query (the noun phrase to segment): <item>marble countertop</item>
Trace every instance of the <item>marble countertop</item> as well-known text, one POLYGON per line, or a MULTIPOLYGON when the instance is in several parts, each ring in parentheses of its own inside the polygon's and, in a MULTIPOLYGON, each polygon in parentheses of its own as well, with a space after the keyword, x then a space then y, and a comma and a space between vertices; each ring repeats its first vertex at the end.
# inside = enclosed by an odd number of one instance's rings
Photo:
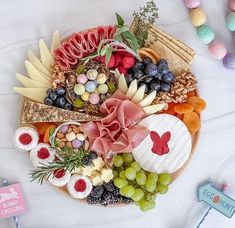
MULTIPOLYGON (((144 4, 145 0, 101 0, 97 1, 87 0, 42 0, 38 1, 22 0, 1 0, 0 7, 0 131, 0 176, 6 178, 10 181, 18 181, 22 183, 26 195, 29 208, 28 212, 20 217, 20 222, 23 228, 116 228, 124 227, 169 228, 194 228, 207 209, 205 204, 197 202, 196 189, 199 183, 209 179, 220 182, 227 181, 230 185, 227 193, 232 197, 235 197, 235 111, 235 72, 224 69, 221 63, 212 59, 209 55, 206 46, 200 43, 196 36, 195 30, 188 19, 188 14, 181 0, 160 0, 156 1, 159 8, 159 18, 157 23, 160 28, 191 46, 197 53, 192 69, 197 77, 200 94, 208 103, 208 108, 202 115, 202 125, 201 136, 194 157, 184 173, 171 186, 169 191, 166 195, 157 197, 156 208, 144 214, 136 206, 129 206, 121 208, 102 208, 80 204, 58 193, 46 184, 42 187, 36 183, 30 183, 28 173, 32 167, 26 154, 15 150, 12 143, 12 135, 19 122, 19 95, 12 93, 12 87, 18 84, 14 76, 15 72, 25 73, 24 64, 27 49, 31 48, 37 52, 37 42, 42 36, 48 43, 54 30, 58 30, 63 37, 78 30, 103 24, 111 24, 115 22, 114 12, 119 12, 129 24, 133 10, 144 4)), ((208 0, 203 2, 203 7, 207 13, 209 23, 214 29, 217 37, 226 43, 230 50, 235 51, 232 47, 231 35, 225 27, 225 16, 227 12, 227 0, 208 0)), ((213 210, 200 228, 230 228, 235 227, 235 217, 228 219, 217 212, 213 210)), ((6 228, 14 227, 10 220, 0 220, 0 228, 6 228)))

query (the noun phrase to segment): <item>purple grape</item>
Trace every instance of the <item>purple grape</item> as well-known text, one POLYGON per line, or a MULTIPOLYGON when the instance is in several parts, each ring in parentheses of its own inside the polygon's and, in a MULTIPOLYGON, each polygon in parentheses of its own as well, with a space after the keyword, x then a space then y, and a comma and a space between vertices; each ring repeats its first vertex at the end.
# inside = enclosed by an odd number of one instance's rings
POLYGON ((142 70, 138 70, 134 72, 134 78, 138 79, 137 80, 141 79, 144 75, 143 71, 142 70))
POLYGON ((153 63, 151 63, 146 66, 146 71, 150 77, 151 77, 155 76, 158 72, 157 66, 153 63))
POLYGON ((162 78, 163 81, 167 83, 171 83, 174 79, 174 75, 170 72, 168 72, 168 73, 163 75, 162 78))
POLYGON ((167 60, 164 59, 160 59, 157 63, 158 66, 162 64, 164 64, 168 65, 167 60))
POLYGON ((158 69, 159 73, 163 74, 167 74, 169 72, 169 68, 168 65, 164 64, 160 64, 158 67, 158 69))
POLYGON ((44 103, 47 105, 52 106, 53 104, 53 100, 48 97, 47 97, 44 99, 44 103))
POLYGON ((151 82, 150 85, 150 89, 153 90, 159 91, 161 87, 160 83, 155 81, 153 82, 151 82))
POLYGON ((169 92, 171 89, 171 85, 167 83, 162 82, 160 85, 161 91, 165 92, 169 92))

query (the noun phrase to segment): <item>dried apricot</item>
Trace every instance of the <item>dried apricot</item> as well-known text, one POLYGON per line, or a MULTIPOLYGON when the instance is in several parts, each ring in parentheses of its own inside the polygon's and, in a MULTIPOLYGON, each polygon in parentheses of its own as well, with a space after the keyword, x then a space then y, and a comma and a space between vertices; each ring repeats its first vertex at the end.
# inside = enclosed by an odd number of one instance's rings
POLYGON ((196 96, 197 95, 195 90, 190 92, 186 95, 189 97, 196 96))
POLYGON ((175 103, 171 102, 169 103, 168 104, 168 109, 163 111, 163 113, 172 114, 170 115, 174 115, 177 113, 174 111, 175 103))
POLYGON ((190 132, 195 133, 200 129, 200 120, 199 115, 195 112, 191 112, 184 114, 183 121, 189 130, 190 132))
POLYGON ((183 116, 185 115, 182 114, 177 114, 176 116, 181 120, 183 120, 183 116))
POLYGON ((187 102, 187 103, 192 105, 194 106, 194 110, 199 113, 205 109, 206 107, 206 103, 202 98, 195 96, 193 96, 189 98, 187 102))
POLYGON ((52 123, 49 123, 45 122, 47 123, 41 122, 37 123, 34 123, 35 128, 36 127, 39 134, 40 135, 44 135, 44 134, 46 130, 51 124, 52 123))
POLYGON ((191 112, 194 110, 194 106, 190 104, 186 103, 181 103, 183 104, 179 104, 175 105, 174 110, 175 112, 179 114, 183 114, 191 112))
POLYGON ((50 126, 46 129, 43 140, 44 143, 49 143, 49 139, 51 135, 51 132, 54 131, 55 127, 56 129, 56 125, 54 124, 50 124, 50 126))

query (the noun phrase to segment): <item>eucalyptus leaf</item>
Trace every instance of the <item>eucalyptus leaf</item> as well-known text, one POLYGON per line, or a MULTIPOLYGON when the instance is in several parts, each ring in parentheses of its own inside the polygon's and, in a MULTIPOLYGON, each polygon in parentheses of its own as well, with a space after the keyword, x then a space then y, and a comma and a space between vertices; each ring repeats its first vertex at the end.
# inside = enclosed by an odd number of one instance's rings
POLYGON ((116 14, 117 24, 121 26, 123 26, 124 25, 124 21, 122 17, 117 13, 116 14))
POLYGON ((106 52, 105 61, 106 67, 108 65, 112 54, 112 47, 110 46, 108 46, 108 48, 106 52))
POLYGON ((124 32, 129 30, 130 29, 126 26, 124 26, 122 27, 117 29, 116 34, 115 32, 115 37, 123 33, 124 32))

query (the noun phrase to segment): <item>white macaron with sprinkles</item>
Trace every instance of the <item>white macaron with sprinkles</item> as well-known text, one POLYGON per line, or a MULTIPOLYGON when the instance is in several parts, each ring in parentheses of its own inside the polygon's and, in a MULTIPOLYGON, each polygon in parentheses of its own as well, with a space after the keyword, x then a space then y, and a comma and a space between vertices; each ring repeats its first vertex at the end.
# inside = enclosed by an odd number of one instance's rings
POLYGON ((60 187, 64 186, 69 182, 71 175, 69 171, 62 169, 58 169, 60 170, 55 170, 52 175, 50 175, 48 179, 49 183, 50 183, 55 186, 60 187))
POLYGON ((87 197, 90 193, 92 189, 92 184, 91 180, 87 177, 86 176, 76 175, 77 174, 73 175, 72 176, 69 181, 67 185, 67 189, 71 196, 76 199, 82 199, 87 197))

